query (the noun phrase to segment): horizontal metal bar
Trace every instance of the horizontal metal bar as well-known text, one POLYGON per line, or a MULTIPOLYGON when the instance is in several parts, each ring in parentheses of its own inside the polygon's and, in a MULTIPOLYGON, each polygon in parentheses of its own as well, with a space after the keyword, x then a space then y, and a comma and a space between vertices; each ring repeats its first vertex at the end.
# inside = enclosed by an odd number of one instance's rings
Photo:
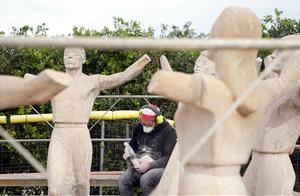
POLYGON ((162 96, 150 95, 98 95, 97 98, 153 98, 157 99, 162 98, 166 98, 162 96))
POLYGON ((269 39, 164 39, 142 38, 100 38, 82 37, 73 39, 69 38, 60 38, 38 37, 14 37, 0 36, 0 46, 7 46, 16 47, 20 46, 27 47, 47 47, 51 48, 55 47, 59 48, 72 47, 97 48, 105 50, 112 49, 129 49, 136 50, 140 49, 147 50, 149 49, 174 51, 183 50, 216 49, 216 48, 233 49, 275 48, 288 49, 286 48, 295 49, 300 49, 300 40, 291 40, 269 39))
MULTIPOLYGON (((92 138, 91 141, 94 142, 102 142, 100 141, 107 142, 126 142, 130 141, 130 139, 122 138, 92 138)), ((12 140, 0 140, 0 143, 3 142, 15 141, 20 142, 50 142, 51 139, 16 139, 12 140)), ((295 149, 298 150, 300 150, 300 145, 295 145, 295 149)))
MULTIPOLYGON (((0 174, 0 187, 7 186, 47 186, 47 174, 45 173, 18 173, 16 174, 0 174)), ((119 177, 122 175, 123 171, 94 171, 90 173, 90 186, 117 186, 119 177)))
MULTIPOLYGON (((109 110, 103 111, 92 111, 90 115, 89 119, 94 120, 122 120, 137 119, 139 118, 139 114, 138 110, 125 110, 109 111, 111 108, 109 110)), ((9 119, 9 123, 11 124, 22 123, 30 123, 43 122, 47 121, 49 122, 53 120, 53 114, 49 113, 51 114, 37 114, 17 115, 11 115, 9 119)))
MULTIPOLYGON (((130 141, 130 139, 120 138, 92 138, 91 141, 94 142, 104 141, 105 142, 123 142, 130 141)), ((0 140, 0 142, 7 142, 11 141, 24 142, 49 142, 52 140, 50 139, 14 139, 12 140, 0 140)))

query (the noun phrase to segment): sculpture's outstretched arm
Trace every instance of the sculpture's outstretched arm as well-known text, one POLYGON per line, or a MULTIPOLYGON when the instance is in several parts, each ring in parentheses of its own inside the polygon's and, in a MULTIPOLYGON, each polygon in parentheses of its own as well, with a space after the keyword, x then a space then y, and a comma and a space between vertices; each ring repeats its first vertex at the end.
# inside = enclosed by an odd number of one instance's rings
POLYGON ((212 76, 204 74, 188 74, 177 72, 173 72, 161 70, 154 74, 148 86, 148 92, 150 93, 164 96, 174 101, 180 101, 182 102, 196 105, 200 107, 203 107, 213 112, 223 111, 229 107, 232 102, 232 97, 228 88, 224 84, 224 83, 212 76))
POLYGON ((35 77, 30 79, 25 79, 13 76, 0 76, 0 109, 16 107, 21 105, 38 104, 44 103, 50 100, 54 96, 68 86, 71 80, 69 76, 63 73, 51 70, 44 70, 39 74, 35 77))
POLYGON ((91 77, 97 77, 97 87, 100 91, 103 90, 107 89, 111 89, 115 87, 119 86, 133 79, 141 73, 145 66, 147 64, 151 61, 150 57, 147 55, 143 55, 142 57, 125 70, 125 71, 106 76, 104 75, 95 75, 91 77))

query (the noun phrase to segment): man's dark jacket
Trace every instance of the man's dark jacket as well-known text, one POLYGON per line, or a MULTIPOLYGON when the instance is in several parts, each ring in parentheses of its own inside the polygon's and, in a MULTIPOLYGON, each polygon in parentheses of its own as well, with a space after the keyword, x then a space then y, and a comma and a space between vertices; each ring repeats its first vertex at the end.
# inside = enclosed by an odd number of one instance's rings
POLYGON ((142 156, 143 154, 147 154, 152 157, 155 161, 150 162, 150 169, 157 168, 165 168, 176 143, 177 138, 175 129, 165 120, 162 124, 157 125, 150 133, 144 133, 142 124, 138 123, 135 128, 130 142, 128 142, 138 156, 142 156))

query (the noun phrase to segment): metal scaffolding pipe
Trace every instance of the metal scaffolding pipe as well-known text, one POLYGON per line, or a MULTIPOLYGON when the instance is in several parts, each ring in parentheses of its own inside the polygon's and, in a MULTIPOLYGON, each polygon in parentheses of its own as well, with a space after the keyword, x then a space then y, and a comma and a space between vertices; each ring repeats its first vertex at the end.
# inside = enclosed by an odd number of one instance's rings
POLYGON ((92 38, 90 37, 70 38, 28 37, 14 37, 0 36, 0 46, 4 46, 17 47, 21 46, 26 47, 47 47, 51 48, 55 47, 59 48, 72 47, 97 48, 105 50, 118 49, 147 50, 151 49, 158 50, 167 50, 171 51, 186 50, 215 49, 215 48, 234 49, 252 49, 256 48, 260 49, 264 48, 293 49, 300 49, 300 40, 292 40, 270 39, 177 39, 164 39, 142 38, 92 38))
MULTIPOLYGON (((130 138, 101 138, 92 138, 91 141, 94 142, 123 142, 130 141, 130 138)), ((19 139, 3 140, 4 139, 0 140, 0 144, 2 142, 13 142, 11 141, 20 142, 49 142, 52 140, 50 139, 19 139)))
POLYGON ((7 123, 7 119, 6 116, 0 116, 0 124, 6 124, 7 123))
POLYGON ((134 98, 138 99, 142 98, 146 98, 148 99, 153 98, 157 99, 158 98, 166 98, 162 96, 150 95, 98 95, 97 98, 130 98, 130 99, 134 98))
POLYGON ((135 119, 139 118, 139 111, 127 110, 123 110, 125 111, 92 111, 90 118, 90 119, 95 120, 116 120, 131 119, 135 119))
POLYGON ((51 114, 40 114, 42 115, 36 114, 29 114, 27 115, 11 115, 9 119, 11 124, 26 123, 42 122, 46 122, 46 120, 48 121, 52 121, 53 115, 51 114))
MULTIPOLYGON (((136 119, 140 116, 138 111, 131 110, 127 110, 125 111, 92 111, 90 117, 90 119, 94 120, 98 119, 103 120, 112 120, 131 119, 136 119)), ((11 115, 10 118, 10 122, 11 124, 24 123, 32 123, 49 121, 49 122, 53 120, 53 115, 51 114, 30 114, 26 115, 11 115)))
MULTIPOLYGON (((134 119, 138 119, 139 117, 139 111, 131 110, 121 110, 117 111, 92 111, 90 117, 91 120, 117 120, 134 119)), ((26 115, 11 115, 10 118, 10 124, 27 123, 33 123, 49 121, 49 122, 53 120, 53 115, 51 114, 30 114, 26 115)), ((167 121, 171 124, 174 125, 174 121, 170 120, 167 121)), ((8 122, 3 123, 4 124, 8 122)))

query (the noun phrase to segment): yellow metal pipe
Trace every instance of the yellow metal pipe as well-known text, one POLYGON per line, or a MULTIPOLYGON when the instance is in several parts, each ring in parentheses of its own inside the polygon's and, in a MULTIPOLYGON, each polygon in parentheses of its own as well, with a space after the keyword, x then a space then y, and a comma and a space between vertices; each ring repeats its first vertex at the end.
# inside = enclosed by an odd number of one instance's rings
MULTIPOLYGON (((92 111, 90 117, 90 119, 95 120, 113 120, 132 119, 138 119, 139 117, 139 111, 131 110, 121 110, 119 111, 92 111)), ((30 114, 28 115, 11 115, 10 118, 10 122, 11 124, 24 123, 30 123, 45 122, 46 120, 50 122, 54 119, 52 114, 40 114, 42 115, 34 114, 30 114)), ((174 121, 170 120, 167 121, 171 124, 174 125, 174 121)), ((2 124, 6 124, 6 116, 5 118, 5 122, 4 120, 2 124)), ((0 117, 0 123, 2 122, 0 117)))
POLYGON ((52 121, 53 117, 53 115, 51 114, 40 114, 42 115, 34 114, 31 114, 27 115, 11 115, 10 118, 10 122, 11 124, 24 123, 28 123, 43 122, 48 121, 52 121))
POLYGON ((6 124, 7 123, 6 116, 0 116, 0 124, 6 124))
POLYGON ((139 113, 138 111, 130 110, 123 110, 125 111, 119 110, 121 111, 92 111, 90 117, 90 119, 99 120, 97 119, 106 120, 113 120, 130 119, 135 119, 139 118, 139 113))

